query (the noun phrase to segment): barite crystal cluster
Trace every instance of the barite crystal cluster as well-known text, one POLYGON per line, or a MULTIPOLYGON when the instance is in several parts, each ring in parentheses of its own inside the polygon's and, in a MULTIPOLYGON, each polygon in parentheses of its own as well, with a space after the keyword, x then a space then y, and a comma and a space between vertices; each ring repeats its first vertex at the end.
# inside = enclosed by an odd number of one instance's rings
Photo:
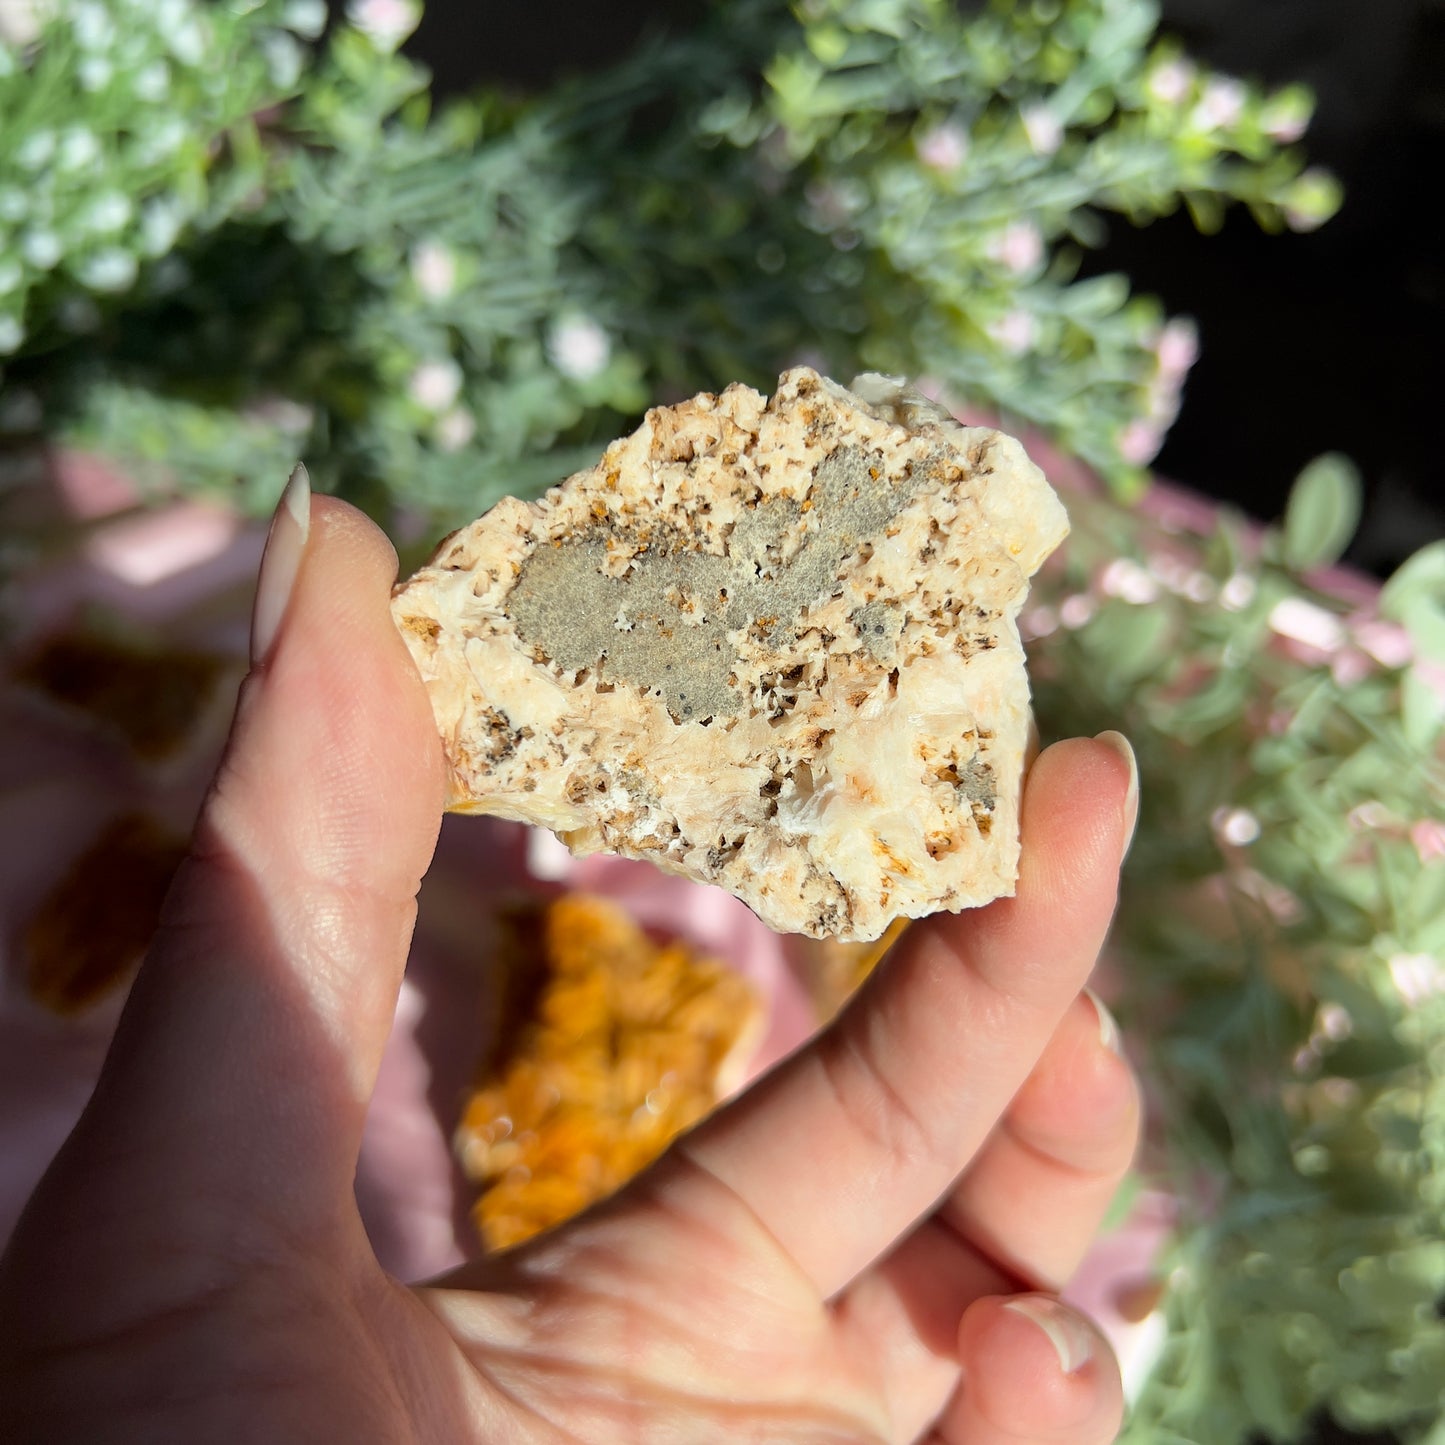
POLYGON ((1019 798, 1029 727, 1028 684, 1015 620, 1032 575, 1068 532, 1064 508, 1016 441, 993 430, 968 428, 894 378, 864 375, 848 390, 801 366, 784 374, 771 400, 741 384, 649 412, 637 432, 610 445, 598 464, 530 503, 509 499, 446 540, 430 563, 396 591, 393 612, 427 685, 450 765, 450 806, 552 828, 577 855, 606 849, 730 890, 775 930, 856 941, 877 938, 893 919, 974 906, 1012 891, 1017 871, 1019 798))

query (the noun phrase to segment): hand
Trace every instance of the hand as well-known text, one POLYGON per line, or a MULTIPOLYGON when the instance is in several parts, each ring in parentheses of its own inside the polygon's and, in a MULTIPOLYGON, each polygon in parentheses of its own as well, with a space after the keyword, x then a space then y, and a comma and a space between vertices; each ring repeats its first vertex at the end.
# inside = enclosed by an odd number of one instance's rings
POLYGON ((1105 935, 1132 814, 1127 755, 1099 740, 1049 748, 1032 767, 1023 805, 1024 858, 1016 898, 915 926, 835 1026, 689 1135, 615 1199, 529 1245, 413 1291, 380 1270, 358 1218, 352 1187, 361 1131, 406 959, 417 887, 434 844, 443 802, 443 765, 426 696, 386 610, 396 560, 379 532, 350 508, 291 489, 273 527, 256 614, 257 663, 242 690, 231 739, 154 947, 136 981, 92 1103, 29 1205, 0 1268, 0 1436, 10 1442, 183 1442, 762 1441, 1108 1442, 1121 1419, 1118 1371, 1099 1333, 1052 1297, 1073 1270, 1132 1155, 1139 1116, 1134 1082, 1083 987, 1105 935))

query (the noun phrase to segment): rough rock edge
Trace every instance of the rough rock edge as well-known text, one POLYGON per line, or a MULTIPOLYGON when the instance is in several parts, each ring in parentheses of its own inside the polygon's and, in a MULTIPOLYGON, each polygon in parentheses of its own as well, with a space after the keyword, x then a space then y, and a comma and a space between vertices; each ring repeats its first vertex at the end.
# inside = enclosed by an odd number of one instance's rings
POLYGON ((509 499, 443 542, 432 561, 397 590, 393 613, 426 681, 451 766, 450 807, 551 827, 575 853, 615 851, 736 893, 776 930, 859 940, 877 938, 893 918, 973 906, 1012 891, 1018 860, 1017 809, 1028 726, 1028 688, 1015 621, 1031 576, 1068 531, 1063 506, 1013 438, 965 426, 893 377, 861 376, 849 391, 803 367, 785 373, 770 401, 743 385, 649 412, 639 431, 610 445, 598 464, 530 503, 509 499))

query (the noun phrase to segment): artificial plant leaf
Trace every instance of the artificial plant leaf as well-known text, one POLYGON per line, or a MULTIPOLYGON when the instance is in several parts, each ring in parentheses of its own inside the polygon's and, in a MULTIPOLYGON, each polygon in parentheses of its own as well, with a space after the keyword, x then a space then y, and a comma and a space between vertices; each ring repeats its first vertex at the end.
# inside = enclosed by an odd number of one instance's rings
POLYGON ((1409 888, 1407 905, 1411 930, 1410 945, 1423 953, 1445 948, 1445 866, 1438 865, 1422 868, 1409 888))
POLYGON ((1399 622, 1407 628, 1419 652, 1435 660, 1445 660, 1445 539, 1423 547, 1404 562, 1382 587, 1379 604, 1381 615, 1399 622))
POLYGON ((1360 517, 1362 492, 1358 469, 1350 459, 1339 453, 1326 453, 1313 460, 1301 471, 1292 488, 1284 517, 1282 546, 1284 563, 1296 571, 1337 562, 1355 531, 1360 517))
POLYGON ((1414 747, 1424 752, 1432 748, 1445 718, 1445 700, 1437 689, 1413 668, 1404 675, 1401 685, 1402 724, 1407 741, 1414 747))

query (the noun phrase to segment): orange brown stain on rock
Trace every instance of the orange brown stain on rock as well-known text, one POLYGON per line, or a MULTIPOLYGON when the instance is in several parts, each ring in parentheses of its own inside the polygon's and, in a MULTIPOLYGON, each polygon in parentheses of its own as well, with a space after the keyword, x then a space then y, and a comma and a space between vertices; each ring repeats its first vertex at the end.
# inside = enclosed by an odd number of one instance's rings
MULTIPOLYGON (((889 868, 899 875, 906 877, 912 875, 912 867, 906 860, 902 859, 883 841, 875 839, 872 845, 875 855, 882 859, 889 868)), ((884 883, 889 886, 895 886, 896 879, 885 875, 884 883)))
POLYGON ((441 625, 436 619, 413 615, 407 615, 401 618, 401 627, 413 635, 428 641, 434 641, 440 636, 441 625))
MULTIPOLYGON (((858 801, 871 804, 879 802, 880 798, 876 790, 868 780, 856 774, 846 774, 845 779, 845 786, 849 794, 858 801)), ((882 849, 880 856, 887 854, 887 848, 876 840, 873 847, 876 854, 882 849)))

